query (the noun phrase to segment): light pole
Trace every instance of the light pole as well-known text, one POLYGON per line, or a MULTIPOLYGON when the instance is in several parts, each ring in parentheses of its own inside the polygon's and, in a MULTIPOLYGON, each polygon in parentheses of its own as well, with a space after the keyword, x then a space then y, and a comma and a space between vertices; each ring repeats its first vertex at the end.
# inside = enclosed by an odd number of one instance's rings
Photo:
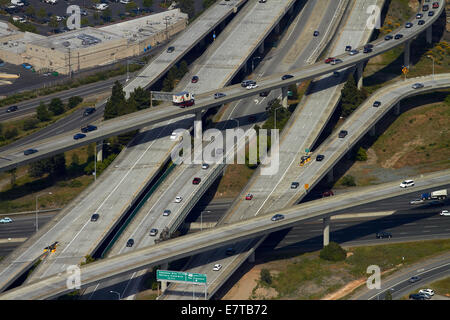
POLYGON ((37 195, 36 196, 36 205, 35 218, 36 232, 38 232, 38 198, 43 195, 49 194, 50 195, 53 193, 51 192, 47 192, 49 193, 45 193, 37 195))
POLYGON ((434 62, 435 60, 433 56, 429 55, 426 56, 431 59, 433 61, 432 68, 432 77, 434 81, 434 62))
POLYGON ((276 111, 281 108, 283 108, 283 106, 279 106, 281 107, 276 108, 274 112, 274 121, 275 119, 274 125, 274 129, 276 129, 276 111))
POLYGON ((254 69, 254 59, 261 59, 261 57, 257 56, 258 57, 253 57, 252 60, 252 73, 254 69))
MULTIPOLYGON (((95 166, 94 171, 95 169, 94 174, 94 181, 96 181, 97 169, 96 171, 97 157, 97 142, 95 145, 94 163, 94 168, 95 166)), ((110 143, 102 143, 101 146, 106 145, 110 145, 110 143)))
POLYGON ((115 291, 112 291, 111 289, 110 293, 114 293, 118 295, 118 299, 121 300, 120 293, 115 291))
POLYGON ((127 58, 127 75, 126 82, 130 81, 129 80, 129 61, 127 58))

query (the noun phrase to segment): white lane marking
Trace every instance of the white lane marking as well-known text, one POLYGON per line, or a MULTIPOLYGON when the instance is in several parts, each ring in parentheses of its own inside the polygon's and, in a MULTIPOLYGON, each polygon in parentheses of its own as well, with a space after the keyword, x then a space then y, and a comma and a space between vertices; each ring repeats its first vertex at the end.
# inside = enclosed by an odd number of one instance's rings
POLYGON ((99 281, 96 286, 91 294, 92 295, 90 295, 88 300, 91 300, 93 295, 94 295, 94 294, 100 283, 99 281))

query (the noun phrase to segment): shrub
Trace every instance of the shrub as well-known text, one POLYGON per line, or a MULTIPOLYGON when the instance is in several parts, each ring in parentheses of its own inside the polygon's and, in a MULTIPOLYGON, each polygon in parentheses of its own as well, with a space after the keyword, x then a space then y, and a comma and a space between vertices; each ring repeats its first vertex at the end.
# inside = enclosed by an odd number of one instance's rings
POLYGON ((269 270, 264 268, 263 268, 260 273, 260 278, 261 282, 266 283, 264 284, 270 285, 272 282, 272 278, 269 270))
POLYGON ((18 131, 17 128, 11 128, 13 129, 9 129, 4 132, 4 138, 8 140, 13 138, 17 136, 18 135, 18 131))
POLYGON ((76 96, 72 97, 70 97, 68 101, 67 107, 70 109, 74 108, 75 107, 83 101, 83 98, 76 96))
POLYGON ((337 262, 335 261, 340 261, 345 260, 346 256, 346 252, 338 243, 334 242, 330 242, 328 245, 323 248, 320 252, 320 258, 325 260, 332 261, 337 262))
POLYGON ((27 131, 32 129, 36 128, 39 121, 37 118, 29 118, 31 119, 26 119, 23 124, 23 130, 27 131))
POLYGON ((77 188, 82 186, 83 185, 81 181, 77 180, 73 180, 69 183, 69 187, 73 188, 77 188))
POLYGON ((344 177, 343 177, 342 181, 342 185, 349 186, 356 186, 355 178, 353 176, 349 175, 348 175, 344 177))
POLYGON ((357 152, 356 155, 355 160, 358 161, 366 161, 368 157, 367 156, 366 150, 361 147, 360 147, 357 152))

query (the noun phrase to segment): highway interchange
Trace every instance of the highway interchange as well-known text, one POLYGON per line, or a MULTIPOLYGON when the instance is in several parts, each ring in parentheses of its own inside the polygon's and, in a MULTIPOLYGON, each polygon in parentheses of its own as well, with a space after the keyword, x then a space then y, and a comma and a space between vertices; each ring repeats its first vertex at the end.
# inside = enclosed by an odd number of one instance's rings
MULTIPOLYGON (((425 89, 415 91, 411 89, 411 85, 418 80, 414 79, 397 85, 384 90, 382 89, 367 101, 347 120, 350 135, 346 139, 346 143, 334 136, 331 137, 322 144, 319 148, 320 152, 326 155, 326 161, 325 161, 319 165, 317 162, 312 162, 307 171, 298 172, 299 168, 296 166, 291 167, 295 175, 300 175, 298 179, 302 179, 300 185, 309 181, 313 185, 322 179, 324 175, 328 172, 330 167, 332 168, 331 163, 335 163, 345 154, 345 150, 347 150, 374 125, 379 118, 392 107, 403 98, 412 94, 416 94, 435 90, 438 88, 447 88, 449 85, 449 75, 442 75, 440 76, 423 78, 419 80, 425 83, 425 89), (383 107, 378 109, 371 107, 371 103, 378 97, 377 94, 381 97, 383 97, 383 107), (331 153, 326 153, 328 149, 331 153)), ((153 118, 151 121, 145 120, 138 125, 135 124, 137 118, 143 118, 145 112, 141 112, 138 116, 129 116, 126 120, 131 124, 127 125, 124 119, 120 119, 122 126, 126 127, 126 129, 121 128, 116 129, 118 121, 113 123, 108 130, 108 123, 107 121, 103 127, 107 133, 102 133, 100 129, 97 135, 93 135, 90 141, 94 141, 106 137, 115 135, 119 132, 124 132, 132 127, 137 128, 163 120, 167 119, 171 119, 179 115, 192 113, 194 109, 199 111, 218 105, 217 101, 212 101, 209 97, 211 96, 211 92, 204 94, 198 94, 199 99, 196 107, 189 110, 184 110, 180 113, 179 109, 167 107, 162 111, 158 109, 159 111, 152 112, 151 115, 153 118), (170 113, 166 112, 167 109, 170 113), (157 118, 155 121, 155 115, 157 118)), ((245 208, 244 211, 249 211, 256 210, 256 215, 264 205, 264 212, 268 212, 283 208, 287 202, 293 204, 299 200, 303 195, 300 193, 289 190, 287 186, 290 185, 291 180, 285 180, 281 183, 289 168, 292 164, 300 156, 300 152, 293 158, 291 155, 282 159, 292 161, 290 165, 284 167, 281 172, 281 177, 277 178, 279 182, 276 184, 274 189, 265 194, 261 192, 261 188, 257 189, 255 193, 259 192, 261 196, 260 201, 261 205, 256 208, 245 208), (278 192, 273 195, 273 200, 267 202, 268 196, 270 197, 275 190, 276 188, 278 192), (280 202, 281 197, 285 197, 280 202)), ((300 69, 294 72, 290 71, 295 77, 283 83, 275 80, 280 75, 274 76, 264 77, 257 81, 262 85, 254 92, 257 93, 269 89, 274 89, 283 87, 286 84, 294 83, 306 79, 310 79, 320 75, 329 73, 339 68, 323 64, 323 62, 320 62, 312 66, 315 66, 314 70, 309 71, 308 67, 300 69)), ((333 90, 337 91, 341 83, 335 79, 328 77, 329 84, 323 81, 318 83, 323 87, 316 87, 314 88, 317 93, 322 93, 322 97, 326 97, 327 102, 318 100, 315 105, 311 102, 311 108, 318 105, 323 105, 324 108, 329 108, 328 113, 318 112, 316 121, 322 121, 324 125, 329 118, 337 102, 333 102, 334 93, 331 91, 331 93, 324 94, 324 90, 333 90), (330 85, 331 89, 327 89, 330 85)), ((45 265, 51 262, 46 262, 36 271, 38 272, 32 274, 32 279, 42 278, 51 274, 55 274, 62 271, 64 266, 80 259, 84 256, 78 249, 75 251, 66 251, 74 239, 70 240, 72 236, 68 236, 67 241, 68 245, 57 254, 66 254, 59 258, 60 263, 62 263, 62 267, 51 272, 45 271, 45 265)), ((355 37, 355 32, 351 32, 353 28, 349 27, 348 35, 342 39, 341 43, 337 42, 334 45, 335 52, 333 52, 329 55, 339 56, 346 44, 351 43, 351 41, 355 41, 354 47, 363 45, 370 37, 370 32, 360 33, 362 38, 355 37)), ((365 56, 362 61, 356 54, 356 59, 351 57, 342 56, 342 60, 344 60, 339 69, 352 66, 357 62, 363 61, 367 57, 375 55, 390 49, 391 47, 390 42, 376 41, 373 53, 365 56)), ((47 139, 49 145, 51 144, 52 151, 48 151, 47 155, 52 154, 52 152, 61 152, 61 150, 67 150, 74 147, 76 145, 67 139, 65 140, 60 137, 55 137, 53 138, 47 139), (58 144, 53 141, 61 139, 58 144)), ((191 172, 182 168, 176 168, 184 175, 184 178, 180 175, 176 177, 172 175, 172 183, 170 178, 165 182, 166 186, 163 184, 159 192, 164 193, 164 188, 169 187, 175 181, 188 181, 192 178, 192 173, 195 172, 195 168, 190 168, 191 172)), ((232 86, 222 90, 227 93, 226 101, 231 101, 253 95, 247 92, 243 92, 238 86, 232 86)), ((304 146, 312 146, 315 140, 319 135, 322 129, 321 126, 313 125, 318 122, 314 122, 308 120, 309 123, 315 131, 311 133, 310 137, 306 136, 301 142, 305 143, 301 147, 297 147, 296 150, 302 150, 304 146)), ((365 18, 359 13, 364 11, 366 7, 362 6, 359 8, 356 6, 351 10, 360 20, 348 18, 347 23, 353 23, 357 26, 358 24, 363 26, 362 31, 364 31, 364 26, 365 18)), ((282 141, 282 146, 287 144, 285 141, 289 141, 289 133, 292 129, 299 126, 292 126, 297 117, 301 119, 308 119, 308 117, 299 116, 299 114, 294 114, 289 128, 282 141)), ((254 107, 249 107, 240 113, 232 114, 227 114, 227 119, 234 119, 245 116, 251 112, 256 113, 254 107)), ((273 66, 277 64, 276 59, 273 64, 267 68, 264 68, 265 64, 262 65, 260 71, 260 76, 264 75, 262 70, 269 75, 275 72, 281 73, 287 69, 276 70, 273 66)), ((105 187, 99 187, 104 192, 119 184, 110 182, 112 174, 110 174, 104 180, 105 187)), ((120 161, 124 161, 129 158, 130 164, 124 164, 123 168, 130 166, 133 168, 138 162, 131 162, 132 156, 128 155, 126 159, 124 155, 121 155, 122 158, 118 160, 119 165, 115 165, 115 169, 120 168, 120 161)), ((140 188, 135 192, 130 192, 128 197, 125 193, 124 199, 124 203, 121 207, 125 208, 128 201, 127 198, 132 199, 136 197, 136 192, 140 189, 148 182, 139 183, 140 188)), ((293 63, 290 64, 297 67, 296 63, 301 65, 302 63, 307 62, 312 63, 310 54, 303 56, 293 63)), ((166 206, 165 203, 169 203, 174 198, 173 195, 165 195, 167 199, 162 198, 158 199, 162 206, 158 211, 161 212, 164 207, 166 206)), ((93 231, 89 232, 89 224, 83 222, 78 229, 77 237, 83 229, 88 228, 83 231, 89 234, 93 231)), ((109 221, 108 228, 104 229, 108 231, 117 219, 121 212, 117 212, 115 217, 108 217, 109 221)), ((401 30, 405 35, 405 41, 411 39, 416 35, 412 30, 409 34, 406 29, 401 30)), ((102 206, 109 197, 102 202, 102 200, 94 200, 91 198, 87 197, 84 202, 89 203, 97 201, 98 205, 102 206)), ((232 104, 234 112, 238 103, 244 103, 247 105, 251 105, 250 98, 245 101, 241 101, 236 104, 232 104)), ((90 214, 97 210, 91 209, 87 209, 84 218, 80 219, 80 222, 87 218, 90 214)), ((181 120, 186 128, 190 128, 189 118, 181 120)), ((159 140, 152 141, 152 135, 149 134, 150 138, 149 140, 150 146, 145 150, 148 150, 155 143, 159 141, 159 140)), ((171 133, 170 127, 165 129, 164 137, 167 145, 167 135, 171 133)), ((150 181, 156 171, 152 171, 151 175, 146 175, 146 181, 150 181)), ((115 177, 116 181, 122 181, 128 174, 127 172, 124 177, 118 176, 115 177)), ((92 239, 83 239, 88 249, 92 239)), ((155 161, 154 170, 157 170, 157 167, 161 165, 162 161, 155 161)), ((329 7, 329 11, 323 11, 326 12, 335 12, 337 7, 329 7)), ((311 48, 309 52, 318 44, 311 41, 311 48)), ((153 136, 156 134, 156 130, 148 130, 153 136)), ((234 215, 239 218, 233 221, 237 221, 243 218, 243 216, 234 215)), ((92 252, 93 248, 91 243, 90 249, 84 252, 92 252)), ((314 99, 314 94, 307 98, 313 101, 314 99)), ((21 253, 24 257, 28 255, 26 251, 21 253)), ((117 249, 118 253, 123 253, 123 249, 117 249)), ((45 151, 45 147, 39 147, 39 150, 45 151)), ((68 212, 64 213, 64 217, 69 217, 68 212)), ((109 206, 110 209, 117 206, 117 204, 109 206)), ((118 244, 123 248, 123 244, 119 240, 118 244)), ((18 163, 27 163, 22 160, 18 160, 18 163)), ((355 30, 362 30, 360 28, 353 26, 355 30)), ((30 258, 28 262, 34 261, 35 258, 30 258)), ((145 148, 145 144, 139 145, 141 148, 145 148)), ((9 150, 7 157, 11 157, 11 153, 9 150)), ((29 252, 36 251, 36 249, 29 249, 29 252)), ((35 248, 38 248, 41 244, 37 243, 35 248)), ((213 264, 213 260, 209 259, 210 261, 209 265, 213 264)), ((234 70, 236 71, 239 67, 235 65, 234 70)), ((239 205, 240 200, 238 198, 236 205, 239 205)), ((247 247, 247 244, 242 243, 243 247, 247 247)), ((307 112, 305 107, 301 112, 307 112)), ((309 110, 309 116, 312 116, 312 112, 309 110)), ((158 133, 157 137, 161 136, 162 132, 158 133)), ((148 224, 146 224, 144 229, 148 229, 148 224)), ((210 268, 210 266, 205 266, 205 270, 210 268)), ((259 45, 252 45, 255 49, 259 45)), ((227 84, 228 81, 224 81, 223 85, 227 84)), ((20 151, 15 153, 18 157, 20 151)), ((140 160, 139 156, 133 158, 140 160)), ((285 68, 289 69, 289 63, 285 68)), ((317 51, 316 56, 313 60, 319 55, 317 51)), ((200 69, 195 69, 198 73, 200 69)), ((203 92, 200 88, 198 92, 203 92)), ((64 224, 62 219, 60 224, 64 224)), ((72 223, 70 227, 75 227, 72 223)), ((213 289, 211 294, 217 289, 213 289)), ((144 230, 140 233, 145 234, 144 230)), ((207 84, 212 83, 209 80, 207 84)), ((294 175, 290 174, 288 175, 291 177, 294 175)), ((267 184, 267 182, 262 182, 263 184, 267 184)), ((248 192, 245 189, 243 193, 248 192)), ((90 194, 87 191, 85 195, 90 194)), ((256 202, 250 202, 251 205, 256 202)), ((235 211, 232 208, 230 212, 235 211)), ((47 239, 44 242, 49 240, 47 235, 47 239)), ((213 54, 209 56, 213 58, 213 54)), ((296 133, 292 130, 292 134, 296 133)), ((174 292, 172 288, 170 292, 174 292)), ((340 4, 346 1, 341 1, 340 4)), ((322 20, 327 22, 327 19, 322 20)), ((180 123, 177 123, 179 128, 180 123)), ((248 123, 247 126, 243 128, 249 127, 248 123)), ((106 193, 111 194, 111 191, 106 193)), ((63 231, 63 234, 68 231, 63 231)), ((345 28, 343 33, 345 35, 345 28)), ((304 53, 308 52, 306 49, 304 53)), ((359 56, 363 55, 361 52, 359 56)), ((318 26, 322 29, 325 28, 318 26)), ((225 277, 222 281, 226 280, 225 277)), ((376 0, 374 3, 378 3, 376 0)), ((224 33, 226 35, 226 29, 224 33)), ((289 48, 289 44, 286 48, 289 48)), ((147 245, 150 243, 144 243, 147 245)))

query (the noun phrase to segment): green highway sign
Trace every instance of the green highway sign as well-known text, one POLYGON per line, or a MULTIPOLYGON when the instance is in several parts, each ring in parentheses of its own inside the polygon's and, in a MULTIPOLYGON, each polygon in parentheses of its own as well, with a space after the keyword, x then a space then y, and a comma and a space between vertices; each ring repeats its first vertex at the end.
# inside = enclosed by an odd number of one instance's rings
POLYGON ((206 284, 207 281, 206 274, 190 273, 186 272, 182 272, 163 270, 157 270, 157 281, 181 282, 206 284))

